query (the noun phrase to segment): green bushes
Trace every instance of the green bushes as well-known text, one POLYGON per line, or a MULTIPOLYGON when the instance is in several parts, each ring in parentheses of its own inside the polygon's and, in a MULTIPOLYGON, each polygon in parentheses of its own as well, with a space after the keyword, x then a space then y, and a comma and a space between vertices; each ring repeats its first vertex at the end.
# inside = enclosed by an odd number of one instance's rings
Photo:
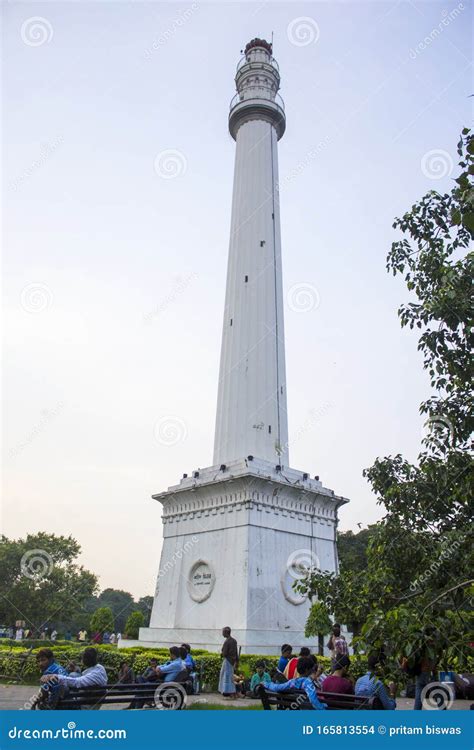
MULTIPOLYGON (((41 640, 39 646, 30 651, 14 642, 10 648, 0 645, 0 681, 21 681, 35 683, 39 678, 39 672, 36 660, 36 654, 40 647, 52 648, 59 663, 65 666, 71 661, 80 663, 84 645, 76 643, 64 642, 52 644, 41 640)), ((138 647, 119 649, 112 645, 100 645, 96 647, 99 653, 99 660, 107 671, 110 683, 117 679, 120 661, 127 660, 138 676, 144 671, 153 656, 162 664, 169 659, 169 650, 165 648, 150 649, 138 647)), ((220 669, 222 661, 220 655, 196 649, 192 652, 198 672, 201 676, 201 684, 204 691, 212 692, 217 690, 220 669)), ((267 671, 271 672, 278 664, 278 656, 241 655, 238 670, 247 677, 252 676, 257 662, 264 659, 267 671)), ((384 675, 385 680, 395 679, 400 690, 406 684, 406 675, 398 668, 396 663, 388 660, 384 675)), ((367 671, 366 657, 354 655, 351 659, 350 674, 355 681, 367 671)), ((330 658, 317 656, 318 662, 328 674, 330 668, 330 658)))

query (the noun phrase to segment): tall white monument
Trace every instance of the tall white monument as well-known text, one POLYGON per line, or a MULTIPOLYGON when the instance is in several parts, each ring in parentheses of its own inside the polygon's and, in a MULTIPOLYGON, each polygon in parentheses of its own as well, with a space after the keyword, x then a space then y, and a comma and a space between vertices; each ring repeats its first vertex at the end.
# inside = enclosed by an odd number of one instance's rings
POLYGON ((348 501, 323 486, 317 477, 289 468, 279 197, 277 143, 284 133, 286 120, 283 102, 279 94, 280 72, 269 42, 256 38, 248 44, 235 76, 237 92, 231 103, 228 126, 236 146, 229 256, 222 342, 213 466, 184 476, 179 484, 153 496, 164 507, 162 516, 164 540, 150 627, 140 629, 141 645, 169 645, 187 641, 196 648, 221 649, 221 627, 229 625, 244 653, 276 653, 284 641, 296 647, 305 644, 304 628, 310 604, 291 586, 310 565, 329 571, 337 571, 336 531, 338 506, 348 501))

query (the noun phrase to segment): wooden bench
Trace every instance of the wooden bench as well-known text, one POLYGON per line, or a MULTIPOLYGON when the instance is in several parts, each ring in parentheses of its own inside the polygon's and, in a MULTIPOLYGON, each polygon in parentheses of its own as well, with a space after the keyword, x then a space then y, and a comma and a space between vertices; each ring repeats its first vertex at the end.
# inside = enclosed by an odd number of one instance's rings
MULTIPOLYGON (((293 689, 282 692, 274 692, 261 685, 259 687, 259 696, 264 710, 272 710, 272 706, 277 710, 315 710, 310 702, 306 693, 304 690, 293 689)), ((371 697, 356 696, 347 694, 330 693, 319 691, 317 694, 320 701, 326 704, 329 710, 375 710, 383 708, 377 696, 371 697)))
POLYGON ((71 710, 92 709, 100 709, 103 704, 129 704, 137 700, 154 708, 170 710, 181 710, 185 704, 187 691, 185 683, 172 682, 168 683, 154 681, 148 683, 114 684, 98 687, 76 688, 70 688, 65 696, 60 699, 54 707, 59 710, 67 709, 71 710))

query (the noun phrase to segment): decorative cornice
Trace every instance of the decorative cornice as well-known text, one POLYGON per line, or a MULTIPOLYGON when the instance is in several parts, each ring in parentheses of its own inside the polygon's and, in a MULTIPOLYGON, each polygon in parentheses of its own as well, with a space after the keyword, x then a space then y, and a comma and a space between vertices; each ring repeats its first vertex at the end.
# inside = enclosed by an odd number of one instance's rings
POLYGON ((163 503, 163 511, 162 520, 163 524, 174 521, 178 522, 196 518, 206 517, 219 514, 255 510, 276 515, 310 522, 315 520, 333 526, 337 515, 334 503, 326 503, 323 495, 317 503, 306 498, 295 499, 282 495, 243 490, 235 492, 203 496, 183 497, 172 496, 169 503, 163 503))

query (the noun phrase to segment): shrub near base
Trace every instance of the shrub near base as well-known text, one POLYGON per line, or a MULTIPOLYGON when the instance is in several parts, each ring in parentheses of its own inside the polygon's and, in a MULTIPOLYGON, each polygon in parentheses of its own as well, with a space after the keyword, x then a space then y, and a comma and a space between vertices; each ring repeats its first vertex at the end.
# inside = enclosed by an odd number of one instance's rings
MULTIPOLYGON (((18 681, 19 670, 22 666, 21 677, 25 682, 36 682, 40 676, 35 656, 39 648, 52 648, 59 663, 65 666, 72 660, 79 664, 85 645, 69 642, 53 643, 41 640, 40 645, 30 652, 16 642, 11 648, 0 646, 0 681, 18 681)), ((169 652, 167 648, 159 649, 151 649, 138 647, 119 649, 112 645, 100 645, 96 647, 99 653, 99 661, 106 668, 110 682, 116 681, 121 660, 128 660, 137 675, 143 673, 152 657, 156 657, 161 664, 169 660, 169 652)), ((200 650, 192 651, 200 676, 201 686, 208 691, 216 691, 222 662, 221 655, 200 650)), ((238 671, 248 677, 254 673, 256 663, 263 659, 269 672, 276 668, 279 656, 241 655, 238 671)), ((349 675, 355 680, 367 672, 367 662, 363 656, 352 656, 349 675)), ((394 662, 387 666, 386 679, 396 679, 399 689, 403 689, 407 676, 398 669, 394 662)), ((326 673, 330 672, 330 659, 326 657, 316 657, 326 673)))

